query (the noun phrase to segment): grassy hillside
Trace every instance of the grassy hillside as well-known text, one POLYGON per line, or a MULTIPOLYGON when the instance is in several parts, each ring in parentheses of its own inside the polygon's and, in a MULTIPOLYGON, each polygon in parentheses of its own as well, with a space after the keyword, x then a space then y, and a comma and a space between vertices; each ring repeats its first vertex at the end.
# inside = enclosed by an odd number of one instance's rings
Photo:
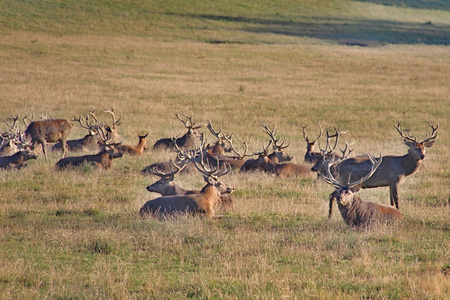
MULTIPOLYGON (((0 172, 0 298, 112 299, 147 298, 303 299, 308 298, 339 299, 446 299, 450 291, 450 186, 449 84, 450 80, 450 13, 447 1, 401 1, 390 5, 382 1, 213 1, 0 1, 0 119, 8 119, 12 115, 71 119, 95 109, 103 119, 102 109, 114 108, 123 123, 118 128, 125 143, 137 144, 137 133, 149 132, 149 145, 161 138, 185 133, 184 125, 174 117, 175 111, 193 115, 197 123, 212 121, 216 127, 250 141, 249 153, 259 151, 268 138, 261 129, 261 123, 278 126, 278 134, 292 144, 285 150, 301 163, 306 149, 301 126, 306 124, 308 135, 316 137, 319 123, 327 130, 349 130, 344 139, 354 143, 354 154, 404 155, 407 151, 393 125, 401 120, 405 131, 423 140, 431 131, 426 122, 439 122, 438 141, 429 149, 422 169, 399 186, 400 208, 405 222, 395 227, 382 226, 367 232, 358 232, 345 225, 335 206, 334 218, 328 219, 328 195, 334 188, 313 178, 280 179, 266 174, 242 174, 234 171, 222 180, 236 188, 234 195, 235 210, 212 219, 188 216, 165 220, 139 218, 139 207, 157 195, 144 189, 157 178, 139 173, 147 165, 174 157, 172 153, 149 150, 142 156, 117 158, 111 170, 102 171, 91 168, 58 172, 53 167, 62 154, 51 153, 46 160, 41 153, 23 169, 0 172)), ((389 204, 389 190, 385 187, 357 192, 363 200, 389 204)), ((188 189, 201 188, 205 182, 199 174, 178 176, 175 182, 188 189)), ((81 138, 86 131, 74 123, 70 138, 81 138)), ((214 139, 203 127, 209 141, 214 139)))

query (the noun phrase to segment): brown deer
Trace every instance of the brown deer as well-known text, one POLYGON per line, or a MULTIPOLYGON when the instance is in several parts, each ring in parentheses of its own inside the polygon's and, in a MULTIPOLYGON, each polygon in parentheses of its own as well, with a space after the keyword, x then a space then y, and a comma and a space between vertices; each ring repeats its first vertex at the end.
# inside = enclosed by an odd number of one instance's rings
MULTIPOLYGON (((409 147, 408 154, 401 156, 384 156, 381 164, 373 175, 361 184, 361 188, 374 188, 378 187, 389 186, 390 194, 390 204, 399 210, 399 204, 398 187, 407 177, 417 172, 423 164, 426 149, 433 145, 437 136, 438 125, 435 126, 433 123, 428 123, 432 130, 431 134, 427 138, 420 142, 414 137, 404 134, 401 128, 401 121, 395 127, 403 139, 403 143, 409 147)), ((370 169, 370 158, 365 154, 364 156, 353 157, 345 160, 334 169, 334 176, 341 178, 349 178, 353 181, 367 173, 367 170, 370 169)))
POLYGON ((209 124, 204 124, 205 128, 206 126, 211 133, 211 134, 215 136, 217 140, 214 144, 210 146, 209 144, 205 147, 214 155, 224 155, 226 151, 227 152, 231 152, 232 150, 231 146, 226 142, 228 142, 232 139, 232 135, 221 135, 222 129, 222 128, 218 131, 215 130, 212 125, 211 120, 207 123, 209 124))
POLYGON ((244 158, 247 156, 248 146, 248 142, 243 141, 236 135, 237 139, 243 144, 244 148, 243 154, 239 153, 235 148, 232 140, 232 136, 225 136, 223 141, 227 141, 229 146, 230 152, 234 152, 235 156, 228 156, 223 154, 215 153, 213 148, 206 151, 206 158, 208 162, 214 164, 218 159, 220 167, 227 166, 231 167, 233 169, 240 169, 245 162, 244 158))
POLYGON ((146 144, 147 146, 147 139, 148 133, 144 135, 138 135, 139 141, 137 145, 136 146, 132 145, 125 145, 121 144, 116 146, 115 148, 120 152, 123 154, 138 155, 142 155, 145 149, 146 150, 147 149, 146 144))
MULTIPOLYGON (((183 148, 194 148, 196 139, 200 138, 200 133, 196 130, 202 127, 200 126, 195 126, 195 122, 192 119, 192 115, 191 117, 185 116, 187 115, 182 114, 187 120, 183 120, 178 113, 174 114, 185 126, 188 130, 181 138, 177 138, 175 142, 178 147, 183 148)), ((153 149, 167 149, 174 150, 175 148, 173 138, 164 138, 159 140, 154 144, 153 149)))
POLYGON ((107 138, 107 133, 100 129, 99 132, 101 138, 106 146, 102 151, 95 155, 73 156, 60 159, 56 164, 56 168, 60 170, 70 168, 75 168, 80 166, 84 164, 88 164, 101 169, 109 169, 112 165, 112 160, 123 156, 123 154, 114 148, 114 144, 110 144, 109 140, 107 138))
POLYGON ((37 157, 34 153, 33 151, 25 149, 26 150, 21 150, 10 156, 4 156, 0 157, 0 168, 5 169, 19 169, 26 166, 26 161, 33 159, 37 159, 37 157))
POLYGON ((63 157, 67 156, 66 155, 66 142, 67 138, 71 131, 72 126, 71 123, 64 119, 49 119, 45 120, 37 121, 32 121, 28 125, 25 131, 25 140, 28 141, 31 139, 31 143, 34 147, 38 144, 42 145, 42 149, 45 156, 47 159, 46 147, 46 143, 52 143, 59 142, 63 150, 63 157))
POLYGON ((361 185, 373 175, 382 163, 383 159, 381 156, 378 160, 368 154, 368 160, 371 165, 370 171, 363 177, 356 181, 344 184, 334 178, 330 170, 330 166, 336 163, 341 163, 346 160, 338 160, 332 157, 331 156, 327 163, 327 175, 320 174, 324 181, 336 188, 335 192, 336 200, 342 217, 347 225, 361 229, 368 229, 375 225, 385 222, 399 221, 403 218, 399 210, 391 206, 383 205, 376 203, 364 201, 354 194, 360 189, 361 185))
MULTIPOLYGON (((344 155, 348 156, 352 150, 348 147, 355 142, 350 144, 345 141, 346 146, 344 150, 341 149, 342 155, 341 155, 334 151, 338 145, 339 139, 341 135, 346 133, 349 131, 341 131, 334 126, 335 134, 330 135, 327 129, 327 138, 325 150, 320 148, 320 156, 316 156, 315 151, 313 156, 317 159, 315 163, 311 169, 313 172, 317 172, 326 165, 327 161, 330 157, 340 158, 344 155), (331 146, 331 139, 335 138, 334 144, 335 145, 331 146), (347 149, 349 152, 346 154, 347 149)), ((305 156, 306 159, 306 153, 305 156)))
MULTIPOLYGON (((171 173, 162 172, 156 168, 150 169, 152 170, 148 171, 157 176, 161 178, 160 179, 146 188, 149 192, 153 192, 158 193, 163 196, 183 195, 192 194, 197 194, 201 192, 200 190, 186 190, 184 189, 174 182, 174 176, 179 172, 186 166, 187 166, 187 162, 183 162, 183 164, 181 167, 174 164, 170 161, 171 166, 173 166, 175 170, 171 170, 171 173)), ((220 201, 217 208, 220 208, 225 211, 229 211, 234 209, 234 207, 231 195, 227 194, 220 194, 220 201)))
POLYGON ((215 208, 220 200, 220 195, 223 193, 232 193, 234 189, 222 183, 219 178, 229 172, 229 169, 222 170, 218 171, 218 165, 215 169, 211 170, 206 167, 201 159, 200 163, 194 162, 195 167, 204 175, 204 178, 207 183, 201 191, 197 194, 190 194, 178 196, 163 196, 149 201, 144 204, 140 210, 140 215, 143 217, 149 215, 154 215, 158 214, 163 215, 167 215, 185 213, 204 213, 209 217, 214 217, 215 213, 215 208))
POLYGON ((21 135, 17 124, 19 117, 11 116, 13 122, 10 124, 5 118, 4 121, 8 127, 7 131, 1 133, 0 138, 1 138, 0 149, 0 156, 7 156, 12 155, 20 150, 18 146, 21 135))
POLYGON ((301 126, 303 127, 303 136, 306 142, 306 152, 304 157, 304 161, 305 163, 309 163, 316 164, 322 158, 322 154, 319 152, 315 152, 315 147, 317 142, 322 135, 323 131, 323 129, 319 123, 319 133, 318 137, 314 140, 310 141, 306 134, 305 130, 307 126, 305 125, 301 126))

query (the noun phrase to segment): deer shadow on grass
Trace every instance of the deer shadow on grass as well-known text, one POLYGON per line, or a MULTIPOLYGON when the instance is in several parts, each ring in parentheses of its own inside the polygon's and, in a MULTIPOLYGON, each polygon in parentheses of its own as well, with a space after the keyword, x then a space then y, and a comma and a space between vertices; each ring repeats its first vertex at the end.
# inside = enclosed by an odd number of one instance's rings
MULTIPOLYGON (((193 18, 246 24, 241 30, 249 32, 265 34, 266 33, 289 36, 310 37, 347 45, 366 46, 374 46, 386 44, 416 44, 439 45, 450 45, 450 26, 443 24, 436 24, 430 21, 422 23, 406 22, 402 22, 368 19, 364 20, 340 18, 310 18, 309 21, 302 22, 287 20, 261 19, 255 18, 200 14, 183 15, 193 18)), ((211 40, 210 43, 227 43, 227 41, 215 40, 211 40)))

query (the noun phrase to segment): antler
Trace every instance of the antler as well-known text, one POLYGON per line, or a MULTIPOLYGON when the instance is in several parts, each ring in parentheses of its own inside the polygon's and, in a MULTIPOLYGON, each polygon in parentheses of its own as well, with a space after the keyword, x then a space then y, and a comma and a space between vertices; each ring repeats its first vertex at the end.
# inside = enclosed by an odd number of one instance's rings
POLYGON ((240 142, 244 145, 244 154, 242 155, 238 152, 235 149, 232 142, 232 137, 230 136, 224 136, 224 139, 229 142, 231 149, 238 157, 242 159, 243 158, 247 155, 248 147, 249 142, 245 142, 240 139, 239 136, 236 135, 236 136, 240 142))
POLYGON ((192 117, 187 116, 182 113, 181 114, 183 116, 186 118, 186 121, 182 119, 179 115, 180 113, 176 113, 175 116, 184 124, 186 128, 191 129, 196 129, 201 128, 201 125, 199 126, 194 127, 194 126, 196 122, 193 122, 192 119, 194 117, 190 116, 192 117))
POLYGON ((355 141, 349 144, 346 140, 345 142, 345 146, 344 150, 340 149, 343 158, 348 158, 351 152, 353 152, 353 149, 349 149, 351 148, 349 147, 355 143, 355 141))
POLYGON ((319 131, 320 129, 319 136, 313 141, 311 143, 306 135, 305 128, 308 126, 306 125, 302 125, 303 131, 303 136, 305 140, 308 144, 312 144, 316 143, 316 142, 321 136, 323 132, 323 129, 321 125, 319 123, 319 131))
POLYGON ((203 157, 203 151, 200 151, 200 154, 201 158, 199 161, 195 160, 194 163, 195 167, 204 175, 208 177, 210 177, 216 180, 220 177, 225 175, 230 172, 231 168, 228 167, 228 166, 223 169, 219 171, 219 161, 216 157, 217 165, 213 170, 208 169, 205 165, 205 163, 203 157))
POLYGON ((439 128, 439 124, 437 122, 436 127, 433 122, 428 122, 428 125, 432 128, 432 132, 429 137, 422 141, 421 143, 426 143, 437 138, 437 129, 439 128))
POLYGON ((274 148, 276 148, 280 151, 283 149, 287 148, 290 144, 290 141, 285 147, 284 144, 285 144, 284 141, 280 144, 282 145, 278 145, 278 142, 280 138, 277 139, 276 137, 277 125, 275 125, 273 130, 270 130, 266 124, 262 124, 263 130, 266 134, 268 134, 271 139, 272 139, 274 148))
POLYGON ((157 176, 161 178, 169 178, 173 176, 177 173, 181 171, 187 164, 187 163, 188 162, 184 161, 181 167, 173 163, 171 159, 169 162, 170 170, 173 172, 168 173, 164 173, 160 171, 157 167, 154 167, 149 170, 150 173, 157 176), (172 167, 173 165, 176 169, 177 170, 173 171, 172 167))
POLYGON ((401 124, 401 122, 400 120, 396 126, 394 126, 397 130, 398 132, 402 137, 405 144, 408 144, 408 142, 413 143, 417 143, 417 141, 415 137, 407 135, 404 134, 402 129, 400 128, 401 124))
POLYGON ((120 116, 118 120, 116 120, 114 112, 114 108, 110 109, 112 110, 102 110, 106 113, 107 113, 111 114, 112 118, 112 121, 113 123, 111 127, 112 129, 116 129, 117 126, 121 125, 121 118, 120 116))
POLYGON ((380 156, 378 160, 372 155, 368 153, 368 157, 371 163, 371 169, 369 173, 365 176, 356 181, 347 183, 347 186, 350 188, 361 184, 365 181, 369 179, 375 172, 382 162, 382 156, 380 152, 380 156))

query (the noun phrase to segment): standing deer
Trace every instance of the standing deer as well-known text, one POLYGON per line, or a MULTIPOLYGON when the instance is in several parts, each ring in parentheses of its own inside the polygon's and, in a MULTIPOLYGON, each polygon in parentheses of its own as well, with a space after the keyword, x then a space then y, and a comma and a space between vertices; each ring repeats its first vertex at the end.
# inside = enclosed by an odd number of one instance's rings
POLYGON ((215 208, 220 200, 220 195, 223 193, 232 193, 234 189, 222 183, 219 178, 229 172, 229 169, 218 171, 218 166, 213 170, 207 169, 202 159, 200 163, 194 162, 195 167, 204 175, 204 178, 207 183, 201 191, 197 194, 190 194, 178 196, 164 196, 149 201, 144 204, 140 210, 140 215, 142 216, 159 214, 166 215, 181 213, 204 213, 209 217, 214 217, 215 213, 215 208))
POLYGON ((120 152, 123 154, 138 155, 142 155, 145 149, 146 150, 147 149, 146 144, 147 146, 147 141, 146 137, 148 136, 148 133, 144 135, 138 135, 139 141, 137 145, 136 146, 132 145, 125 145, 121 144, 116 146, 115 148, 120 152))
MULTIPOLYGON (((373 175, 361 184, 361 188, 374 188, 378 187, 389 186, 390 194, 390 204, 399 210, 399 204, 398 187, 407 177, 417 172, 423 164, 426 149, 433 145, 437 136, 438 125, 435 126, 433 123, 428 123, 432 130, 431 134, 427 138, 419 143, 414 136, 405 135, 400 127, 401 123, 400 120, 395 127, 403 139, 403 143, 409 147, 407 154, 402 156, 383 156, 383 160, 381 164, 373 175)), ((349 158, 338 164, 333 173, 334 177, 345 178, 349 178, 353 181, 367 173, 367 170, 370 169, 370 160, 368 155, 349 158)), ((330 204, 334 201, 330 198, 330 204)), ((330 206, 330 215, 332 210, 330 206)))
POLYGON ((71 131, 72 126, 71 123, 64 119, 49 119, 45 120, 37 121, 32 121, 27 127, 25 131, 25 140, 31 140, 32 145, 41 144, 43 152, 47 159, 46 147, 46 143, 52 143, 59 142, 63 150, 63 159, 66 155, 66 142, 67 138, 71 131))
POLYGON ((115 149, 113 144, 111 144, 107 138, 107 133, 100 129, 99 132, 101 138, 106 146, 102 151, 95 155, 73 156, 60 159, 56 164, 56 168, 60 170, 62 169, 79 167, 84 164, 88 164, 102 169, 108 169, 111 167, 113 159, 115 159, 123 156, 123 154, 115 149))
MULTIPOLYGON (((194 148, 196 139, 200 138, 201 134, 196 130, 202 127, 200 126, 195 126, 195 122, 192 121, 192 117, 185 116, 187 115, 182 114, 187 120, 183 120, 179 115, 179 113, 174 114, 185 126, 188 130, 181 138, 177 138, 175 142, 178 147, 183 148, 194 148)), ((172 138, 164 138, 159 140, 154 144, 153 149, 171 149, 171 150, 175 149, 174 142, 172 138)))
POLYGON ((374 225, 388 221, 401 221, 403 218, 399 210, 391 206, 383 205, 376 203, 364 201, 354 194, 360 189, 361 185, 371 177, 381 165, 383 160, 381 156, 378 160, 369 155, 368 160, 371 165, 370 171, 363 177, 356 181, 344 184, 334 178, 330 170, 330 166, 336 163, 340 164, 346 160, 337 160, 331 156, 327 163, 327 175, 321 174, 320 175, 325 181, 336 189, 334 193, 336 197, 336 201, 342 217, 347 225, 361 229, 368 229, 374 225))

